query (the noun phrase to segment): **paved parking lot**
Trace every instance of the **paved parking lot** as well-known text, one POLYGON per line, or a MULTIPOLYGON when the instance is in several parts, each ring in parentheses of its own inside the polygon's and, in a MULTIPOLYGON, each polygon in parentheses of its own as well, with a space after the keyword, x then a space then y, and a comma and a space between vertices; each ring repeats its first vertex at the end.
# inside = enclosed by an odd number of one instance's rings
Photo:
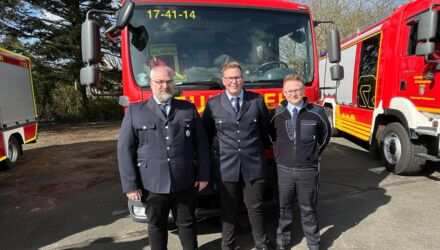
MULTIPOLYGON (((42 134, 40 147, 33 146, 27 150, 20 166, 21 170, 0 171, 0 243, 1 249, 149 249, 146 225, 132 222, 126 209, 126 201, 121 192, 113 148, 116 144, 117 124, 104 128, 100 127, 100 133, 114 133, 105 140, 99 142, 91 136, 88 141, 67 140, 60 145, 51 145, 44 141, 44 136, 55 136, 47 132, 42 134), (62 153, 71 149, 80 152, 82 158, 75 157, 82 168, 70 169, 72 178, 65 178, 66 170, 63 171, 63 177, 58 173, 67 159, 57 158, 54 152, 62 153), (51 170, 27 171, 22 170, 29 162, 51 170), (50 157, 44 162, 38 161, 38 157, 50 157), (35 186, 26 188, 31 181, 35 186), (99 164, 100 168, 93 168, 93 164, 99 164), (51 167, 53 163, 58 163, 57 168, 51 167), (87 173, 86 177, 81 178, 81 173, 87 173), (39 177, 40 171, 46 174, 39 177)), ((380 161, 371 158, 366 151, 342 138, 333 138, 322 160, 319 206, 319 216, 322 239, 322 249, 437 249, 440 237, 440 175, 438 167, 429 167, 419 176, 397 176, 386 172, 380 161)), ((220 249, 221 237, 219 219, 204 219, 198 223, 199 233, 198 237, 200 249, 220 249)), ((243 219, 239 239, 242 250, 252 249, 253 245, 247 222, 243 219)), ((307 249, 299 224, 294 227, 294 249, 307 249)), ((170 227, 169 249, 180 249, 178 238, 175 232, 170 227)), ((276 211, 268 211, 268 217, 273 219, 266 225, 274 232, 276 225, 276 211)))

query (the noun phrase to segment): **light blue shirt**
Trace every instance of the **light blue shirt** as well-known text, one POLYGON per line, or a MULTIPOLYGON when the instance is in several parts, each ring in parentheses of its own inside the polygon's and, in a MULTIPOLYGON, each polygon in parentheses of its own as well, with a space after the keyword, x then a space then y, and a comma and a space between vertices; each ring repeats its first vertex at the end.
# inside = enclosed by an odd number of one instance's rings
POLYGON ((297 106, 294 105, 288 102, 287 107, 288 111, 289 109, 290 114, 292 114, 294 108, 296 108, 298 112, 299 114, 299 112, 304 106, 304 101, 300 101, 302 102, 297 106))
MULTIPOLYGON (((235 108, 236 102, 237 99, 234 98, 238 98, 235 96, 230 95, 226 90, 225 92, 227 96, 229 101, 231 102, 233 108, 234 106, 235 108), (234 99, 232 99, 233 97, 234 99)), ((243 102, 244 92, 242 89, 241 91, 238 97, 239 97, 240 99, 239 104, 241 108, 243 102)))
MULTIPOLYGON (((171 107, 170 105, 171 103, 171 97, 166 103, 166 107, 165 107, 167 115, 168 115, 171 107)), ((154 94, 153 97, 154 99, 158 105, 163 105, 163 103, 162 103, 154 97, 154 94)))

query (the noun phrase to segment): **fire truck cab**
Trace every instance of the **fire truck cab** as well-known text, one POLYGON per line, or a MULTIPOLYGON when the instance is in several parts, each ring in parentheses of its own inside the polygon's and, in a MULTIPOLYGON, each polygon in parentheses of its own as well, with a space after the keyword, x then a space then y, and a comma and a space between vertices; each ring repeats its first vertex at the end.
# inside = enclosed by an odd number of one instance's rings
POLYGON ((414 174, 419 173, 427 161, 439 162, 440 114, 440 21, 438 16, 440 0, 418 0, 401 6, 388 16, 378 22, 361 29, 356 33, 342 40, 341 45, 341 64, 345 70, 345 78, 340 81, 330 80, 329 63, 326 57, 320 59, 320 86, 323 95, 320 101, 326 108, 328 116, 333 125, 333 132, 342 131, 369 143, 372 154, 381 156, 387 168, 397 174, 414 174))

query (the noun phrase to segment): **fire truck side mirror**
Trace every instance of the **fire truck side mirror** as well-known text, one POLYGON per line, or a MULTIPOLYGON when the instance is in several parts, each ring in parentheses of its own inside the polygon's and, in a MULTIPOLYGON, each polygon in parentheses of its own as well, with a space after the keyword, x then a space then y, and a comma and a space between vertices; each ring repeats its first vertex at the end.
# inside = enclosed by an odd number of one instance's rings
POLYGON ((344 77, 344 69, 342 65, 337 64, 330 67, 330 71, 331 79, 334 81, 339 81, 343 79, 344 77))
POLYGON ((419 15, 419 20, 417 32, 417 40, 418 42, 416 48, 416 55, 429 55, 433 53, 435 48, 435 44, 433 41, 436 35, 437 29, 438 11, 429 10, 419 15))
POLYGON ((101 49, 100 42, 101 44, 99 29, 99 25, 97 25, 95 21, 88 19, 82 24, 81 34, 81 38, 82 58, 84 63, 91 63, 89 64, 99 63, 101 60, 101 49))
POLYGON ((339 32, 337 29, 333 29, 329 31, 327 37, 328 57, 330 63, 339 63, 341 59, 340 46, 340 39, 339 32))
POLYGON ((133 14, 135 3, 130 0, 126 0, 123 5, 119 10, 114 13, 114 16, 116 16, 116 20, 115 25, 113 25, 107 29, 104 33, 110 40, 114 40, 117 36, 119 36, 121 30, 125 28, 130 20, 133 14))
POLYGON ((126 27, 128 22, 131 18, 132 17, 135 4, 130 0, 126 0, 121 8, 117 13, 117 19, 115 24, 115 28, 118 30, 120 30, 126 27))
POLYGON ((94 66, 85 66, 87 67, 83 67, 80 71, 80 81, 82 85, 96 85, 99 83, 100 79, 100 71, 94 66))

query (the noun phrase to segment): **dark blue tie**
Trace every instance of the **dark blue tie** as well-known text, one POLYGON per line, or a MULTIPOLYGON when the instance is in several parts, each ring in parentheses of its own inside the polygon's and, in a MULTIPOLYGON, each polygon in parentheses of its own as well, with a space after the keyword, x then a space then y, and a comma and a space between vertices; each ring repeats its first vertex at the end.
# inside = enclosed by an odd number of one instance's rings
POLYGON ((159 104, 159 106, 161 110, 165 117, 167 117, 167 113, 166 108, 167 104, 166 103, 164 104, 159 104))
POLYGON ((292 113, 292 122, 294 126, 296 126, 296 122, 298 111, 298 109, 297 108, 293 108, 292 113))
POLYGON ((237 97, 232 99, 235 99, 236 102, 235 103, 234 109, 235 109, 236 114, 239 114, 240 110, 240 97, 237 97))

